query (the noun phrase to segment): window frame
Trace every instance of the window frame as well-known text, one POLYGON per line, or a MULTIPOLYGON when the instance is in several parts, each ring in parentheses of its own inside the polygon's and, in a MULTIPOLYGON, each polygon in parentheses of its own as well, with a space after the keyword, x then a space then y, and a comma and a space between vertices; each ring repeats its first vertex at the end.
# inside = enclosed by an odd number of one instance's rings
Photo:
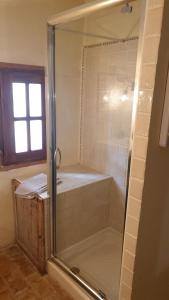
POLYGON ((0 124, 1 128, 0 133, 0 147, 2 158, 2 166, 8 166, 12 165, 38 161, 42 160, 46 160, 46 120, 45 97, 45 71, 44 67, 25 65, 16 64, 0 63, 0 124), (26 84, 26 104, 27 112, 26 117, 19 117, 15 118, 13 114, 13 109, 12 82, 22 82, 26 84), (28 89, 29 83, 41 83, 42 107, 42 116, 38 117, 30 117, 29 112, 29 93, 28 89), (14 120, 23 120, 27 121, 28 143, 28 151, 21 153, 16 153, 15 150, 14 120), (30 120, 42 120, 42 150, 35 150, 31 151, 30 146, 30 120))

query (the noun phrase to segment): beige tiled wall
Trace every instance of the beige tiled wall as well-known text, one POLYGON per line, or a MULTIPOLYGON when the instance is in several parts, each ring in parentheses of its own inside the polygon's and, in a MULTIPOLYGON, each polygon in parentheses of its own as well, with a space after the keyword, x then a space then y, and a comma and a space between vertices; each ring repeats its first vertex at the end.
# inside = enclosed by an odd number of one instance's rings
POLYGON ((81 164, 89 166, 112 177, 117 187, 120 202, 125 202, 126 184, 129 151, 132 111, 133 89, 135 75, 138 39, 133 39, 121 42, 100 44, 87 47, 84 48, 83 73, 82 106, 81 139, 81 164), (125 93, 129 97, 125 101, 121 99, 125 93))
MULTIPOLYGON (((81 131, 81 163, 86 166, 90 167, 108 175, 112 176, 112 186, 110 189, 110 226, 117 230, 122 232, 124 224, 124 218, 127 174, 131 126, 132 111, 133 89, 134 80, 135 76, 138 41, 137 37, 124 42, 110 43, 104 43, 93 45, 88 47, 84 47, 83 68, 82 108, 81 131), (120 98, 127 92, 128 99, 124 103, 120 98)), ((142 173, 144 173, 144 165, 142 166, 142 160, 138 162, 142 167, 142 173)), ((136 172, 135 167, 132 172, 136 172)))
POLYGON ((129 190, 127 216, 125 230, 124 248, 123 253, 122 267, 120 289, 120 300, 128 300, 132 299, 132 287, 134 272, 134 268, 135 256, 140 215, 143 188, 144 184, 144 176, 147 150, 147 146, 149 135, 149 127, 154 86, 157 60, 159 45, 161 29, 164 0, 146 0, 145 19, 142 34, 143 49, 140 53, 141 57, 141 72, 139 81, 138 104, 135 127, 131 168, 129 190))
POLYGON ((59 252, 86 238, 109 226, 110 196, 109 192, 112 179, 107 178, 103 180, 99 181, 65 192, 58 194, 57 211, 57 236, 57 246, 59 252))

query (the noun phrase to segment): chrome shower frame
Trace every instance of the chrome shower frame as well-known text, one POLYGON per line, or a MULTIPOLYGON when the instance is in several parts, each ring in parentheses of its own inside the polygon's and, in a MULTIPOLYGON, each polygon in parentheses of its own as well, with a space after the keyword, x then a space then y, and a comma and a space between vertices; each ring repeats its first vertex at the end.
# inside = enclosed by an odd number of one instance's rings
POLYGON ((106 300, 106 295, 92 287, 89 283, 79 276, 73 273, 57 256, 56 226, 56 222, 57 192, 56 180, 57 176, 56 161, 56 150, 58 146, 57 144, 56 131, 56 79, 55 64, 56 46, 55 33, 58 28, 62 25, 67 23, 81 18, 90 14, 98 11, 102 9, 128 3, 137 0, 104 0, 102 1, 98 0, 94 1, 69 10, 65 12, 55 15, 48 20, 48 90, 49 112, 49 145, 50 151, 49 156, 50 172, 49 176, 50 178, 49 182, 50 208, 50 251, 51 255, 50 257, 51 261, 55 263, 59 267, 73 279, 89 293, 95 299, 103 300, 104 299, 106 300))

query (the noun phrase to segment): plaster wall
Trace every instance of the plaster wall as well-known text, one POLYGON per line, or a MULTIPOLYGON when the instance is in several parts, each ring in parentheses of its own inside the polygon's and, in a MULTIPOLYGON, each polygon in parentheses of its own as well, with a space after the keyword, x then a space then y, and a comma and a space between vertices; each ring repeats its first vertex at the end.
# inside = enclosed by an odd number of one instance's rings
MULTIPOLYGON (((0 0, 0 62, 25 64, 46 66, 47 50, 47 30, 46 26, 48 17, 56 13, 80 4, 83 2, 79 0, 65 0, 61 1, 47 0, 28 0, 30 1, 22 0, 10 0, 6 1, 0 0)), ((46 171, 46 167, 45 163, 40 165, 32 166, 19 169, 14 169, 10 171, 5 171, 2 167, 0 170, 0 247, 4 247, 13 242, 15 238, 13 206, 11 191, 11 178, 28 177, 38 173, 46 171)))

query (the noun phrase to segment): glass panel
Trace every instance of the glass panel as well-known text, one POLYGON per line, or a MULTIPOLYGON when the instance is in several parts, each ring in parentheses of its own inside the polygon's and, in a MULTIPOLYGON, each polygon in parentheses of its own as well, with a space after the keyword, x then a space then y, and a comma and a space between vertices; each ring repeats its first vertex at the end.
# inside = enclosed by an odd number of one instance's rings
POLYGON ((28 150, 27 132, 27 122, 25 121, 16 121, 14 122, 15 138, 15 152, 18 153, 27 152, 28 150))
POLYGON ((14 117, 25 117, 26 115, 26 92, 25 83, 12 83, 13 102, 13 104, 14 117))
POLYGON ((42 121, 40 120, 32 120, 34 121, 30 121, 30 125, 31 141, 31 149, 32 151, 37 150, 41 150, 42 148, 42 121))
POLYGON ((118 300, 123 238, 123 227, 125 216, 129 148, 131 129, 135 75, 138 41, 137 37, 139 32, 138 23, 134 28, 135 16, 139 19, 139 1, 133 4, 133 14, 122 14, 129 8, 128 6, 114 7, 101 11, 96 15, 90 15, 84 20, 77 20, 71 23, 62 25, 61 31, 57 27, 56 36, 56 72, 57 124, 57 146, 62 150, 62 159, 61 168, 57 170, 57 178, 53 177, 53 184, 57 183, 57 196, 54 220, 56 227, 53 232, 56 243, 57 258, 61 259, 68 267, 83 278, 96 289, 104 292, 108 300, 118 300), (79 34, 82 30, 86 30, 84 35, 79 34), (80 160, 77 156, 80 151, 80 160), (134 29, 131 33, 130 27, 134 29))
POLYGON ((42 103, 41 88, 41 84, 35 84, 31 83, 30 85, 29 83, 29 103, 30 115, 31 117, 42 116, 42 103))

